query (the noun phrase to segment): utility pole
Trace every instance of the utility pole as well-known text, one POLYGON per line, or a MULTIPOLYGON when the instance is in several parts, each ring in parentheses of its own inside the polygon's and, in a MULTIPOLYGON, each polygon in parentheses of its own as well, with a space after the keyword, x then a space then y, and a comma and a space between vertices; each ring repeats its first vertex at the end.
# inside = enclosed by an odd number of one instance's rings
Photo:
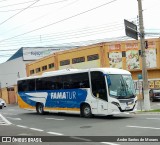
POLYGON ((142 89, 144 96, 144 109, 145 111, 149 111, 150 109, 150 100, 149 96, 148 83, 148 78, 146 65, 146 61, 145 46, 145 37, 144 30, 143 19, 142 6, 142 2, 141 0, 137 0, 138 2, 139 19, 139 23, 140 39, 141 52, 142 64, 142 71, 143 87, 143 91, 142 89))

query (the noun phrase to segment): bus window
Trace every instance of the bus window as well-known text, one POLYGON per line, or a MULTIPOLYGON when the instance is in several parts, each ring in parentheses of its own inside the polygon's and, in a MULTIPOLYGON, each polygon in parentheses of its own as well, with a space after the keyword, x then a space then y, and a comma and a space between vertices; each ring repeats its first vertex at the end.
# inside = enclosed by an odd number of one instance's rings
POLYGON ((78 74, 73 74, 62 76, 61 75, 63 82, 63 88, 65 89, 69 89, 84 88, 89 88, 89 80, 88 73, 76 73, 78 74))
POLYGON ((24 80, 18 81, 18 91, 35 91, 35 79, 31 79, 27 80, 24 80))
POLYGON ((58 76, 56 77, 50 77, 40 78, 36 80, 36 90, 56 90, 64 88, 63 87, 63 85, 60 77, 58 76))
POLYGON ((27 90, 27 81, 25 80, 21 80, 19 81, 18 82, 18 90, 19 92, 23 92, 23 91, 27 90))
POLYGON ((28 91, 35 91, 35 79, 31 79, 27 81, 28 85, 28 91))

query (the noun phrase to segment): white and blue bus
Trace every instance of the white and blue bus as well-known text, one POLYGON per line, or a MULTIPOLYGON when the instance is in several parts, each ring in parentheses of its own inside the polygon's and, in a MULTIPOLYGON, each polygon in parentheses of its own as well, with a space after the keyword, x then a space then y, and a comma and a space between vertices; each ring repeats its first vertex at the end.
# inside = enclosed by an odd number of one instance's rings
POLYGON ((17 86, 18 84, 18 103, 20 108, 31 110, 36 110, 38 114, 43 114, 46 112, 55 112, 72 113, 79 114, 84 117, 90 117, 93 115, 112 115, 119 114, 123 112, 135 112, 137 109, 137 98, 135 92, 134 84, 130 72, 125 70, 112 68, 92 68, 90 69, 70 69, 54 71, 45 73, 40 76, 32 76, 18 79, 17 86))

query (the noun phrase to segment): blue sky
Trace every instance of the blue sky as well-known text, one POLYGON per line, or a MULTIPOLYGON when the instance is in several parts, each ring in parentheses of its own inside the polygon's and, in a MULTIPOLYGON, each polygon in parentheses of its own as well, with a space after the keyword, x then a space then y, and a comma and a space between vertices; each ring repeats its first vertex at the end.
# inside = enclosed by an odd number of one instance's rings
MULTIPOLYGON (((100 39, 112 40, 113 38, 117 38, 118 41, 120 36, 125 38, 124 23, 124 19, 131 21, 138 25, 137 17, 138 13, 138 4, 137 0, 13 0, 0 0, 0 63, 4 62, 21 47, 38 47, 36 46, 44 47, 48 46, 73 45, 82 45, 86 41, 90 40, 92 44, 93 43, 100 39)), ((148 37, 159 37, 160 33, 160 21, 159 17, 160 11, 160 0, 142 0, 144 21, 144 27, 148 37), (150 33, 155 33, 154 35, 150 33)))

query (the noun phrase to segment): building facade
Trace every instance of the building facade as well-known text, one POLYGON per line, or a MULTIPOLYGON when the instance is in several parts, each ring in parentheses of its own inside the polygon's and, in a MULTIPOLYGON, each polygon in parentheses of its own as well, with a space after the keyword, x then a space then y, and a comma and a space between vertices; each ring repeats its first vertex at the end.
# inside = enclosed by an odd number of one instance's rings
MULTIPOLYGON (((132 73, 132 76, 135 82, 135 87, 138 91, 139 88, 142 88, 142 81, 141 79, 139 84, 138 81, 138 75, 143 73, 142 72, 142 64, 140 46, 140 42, 136 40, 132 40, 134 41, 125 41, 109 42, 105 42, 97 44, 73 49, 57 52, 53 54, 43 58, 31 63, 26 64, 26 70, 27 76, 36 75, 41 75, 43 72, 50 71, 65 69, 70 68, 75 68, 79 69, 83 68, 104 67, 110 67, 123 69, 128 70, 132 73), (52 68, 48 66, 51 64, 52 68)), ((149 88, 160 88, 160 38, 155 38, 157 39, 149 39, 147 40, 148 44, 148 48, 144 51, 146 51, 146 62, 148 74, 149 84, 149 88)))
MULTIPOLYGON (((52 63, 53 67, 52 70, 56 70, 70 68, 81 68, 102 67, 111 67, 129 70, 132 74, 135 81, 137 79, 137 75, 141 73, 142 68, 141 55, 140 46, 140 42, 138 41, 126 41, 124 42, 119 42, 101 43, 89 46, 72 49, 58 52, 38 60, 32 63, 28 63, 26 66, 27 76, 34 75, 39 75, 43 73, 45 71, 49 71, 50 67, 48 65, 52 63)), ((160 67, 160 39, 158 38, 156 39, 149 39, 148 42, 148 47, 146 50, 146 59, 149 79, 153 79, 153 75, 156 78, 160 78, 160 73, 159 75, 160 67)))

